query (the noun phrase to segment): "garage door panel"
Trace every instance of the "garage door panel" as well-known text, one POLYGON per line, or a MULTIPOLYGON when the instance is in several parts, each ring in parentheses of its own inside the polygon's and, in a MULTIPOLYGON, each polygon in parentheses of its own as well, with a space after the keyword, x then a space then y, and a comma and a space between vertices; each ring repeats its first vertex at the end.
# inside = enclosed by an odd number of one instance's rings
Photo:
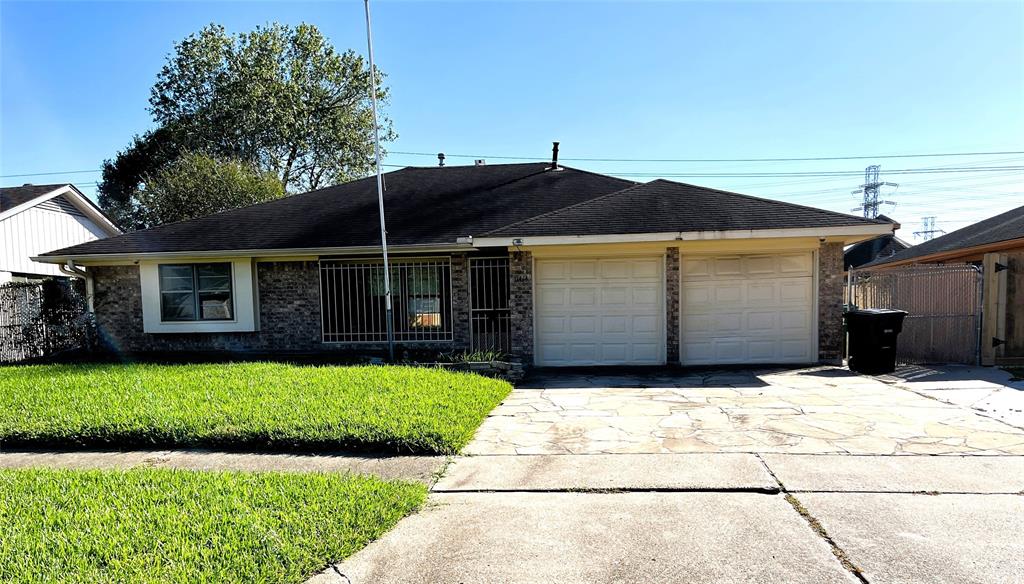
POLYGON ((811 291, 808 285, 810 278, 800 278, 787 281, 781 282, 779 286, 780 302, 787 304, 794 304, 792 303, 806 304, 810 302, 811 298, 811 291))
POLYGON ((573 306, 592 307, 597 304, 597 297, 598 291, 591 288, 573 288, 569 290, 570 302, 573 306))
POLYGON ((602 307, 623 307, 627 305, 627 295, 629 291, 628 288, 622 287, 616 287, 614 288, 605 288, 600 290, 601 300, 602 307))
POLYGON ((782 254, 761 254, 682 258, 681 361, 685 364, 702 364, 807 362, 813 360, 813 255, 809 252, 782 254))
POLYGON ((600 276, 604 279, 610 279, 627 280, 631 278, 632 272, 629 262, 625 261, 606 261, 600 263, 600 276))
POLYGON ((650 316, 632 316, 632 333, 635 335, 644 335, 648 336, 658 334, 661 329, 661 320, 660 316, 648 315, 650 316))
POLYGON ((632 270, 632 276, 634 280, 649 279, 656 281, 661 281, 661 273, 662 261, 659 259, 652 259, 648 260, 638 260, 630 262, 632 270))
POLYGON ((621 315, 602 316, 601 323, 601 334, 607 334, 626 333, 628 329, 628 317, 621 315))
POLYGON ((777 328, 777 313, 769 311, 753 311, 746 314, 746 329, 754 333, 761 332, 775 332, 777 328))
POLYGON ((569 260, 537 260, 536 294, 541 300, 537 307, 537 364, 543 365, 636 364, 658 364, 664 362, 664 283, 662 275, 663 259, 656 258, 612 258, 569 260), (557 269, 548 269, 548 264, 560 264, 557 269))
POLYGON ((645 307, 656 308, 660 306, 660 297, 659 288, 654 286, 640 286, 632 288, 632 305, 639 307, 645 307))
POLYGON ((575 280, 589 280, 595 278, 598 269, 597 262, 592 260, 589 261, 585 260, 583 261, 574 261, 568 264, 571 278, 575 280))
POLYGON ((743 312, 721 312, 711 316, 711 332, 718 334, 731 335, 736 334, 743 330, 743 312))
POLYGON ((719 305, 732 304, 743 304, 745 296, 743 292, 743 284, 727 283, 715 286, 714 291, 714 295, 715 303, 719 305))
POLYGON ((552 333, 562 333, 566 331, 566 322, 569 318, 562 316, 538 316, 537 323, 538 331, 545 334, 552 333))
POLYGON ((632 355, 630 360, 643 363, 654 363, 663 361, 663 352, 661 343, 634 343, 630 345, 632 351, 632 355))
POLYGON ((544 289, 539 291, 537 295, 539 307, 559 307, 567 304, 566 300, 568 295, 568 291, 564 289, 544 289))
POLYGON ((778 256, 779 260, 779 274, 812 276, 813 264, 811 254, 786 254, 778 256))
POLYGON ((575 316, 570 318, 570 333, 593 333, 597 331, 597 318, 593 316, 575 316))

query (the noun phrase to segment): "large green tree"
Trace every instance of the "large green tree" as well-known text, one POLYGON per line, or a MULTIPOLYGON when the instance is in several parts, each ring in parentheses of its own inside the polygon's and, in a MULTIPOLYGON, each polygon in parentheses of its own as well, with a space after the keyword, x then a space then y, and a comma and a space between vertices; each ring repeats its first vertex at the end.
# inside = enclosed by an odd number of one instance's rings
MULTIPOLYGON (((220 25, 210 25, 176 44, 151 91, 150 110, 157 128, 133 139, 133 143, 105 165, 99 192, 101 205, 128 229, 151 225, 139 194, 145 179, 188 152, 201 151, 218 158, 240 160, 277 176, 287 192, 301 192, 367 175, 373 164, 373 127, 369 96, 370 71, 365 61, 353 51, 337 52, 314 25, 272 25, 232 36, 220 25)), ((381 135, 383 142, 395 139, 389 119, 381 116, 381 135)), ((386 104, 388 92, 379 73, 376 80, 379 99, 386 104)))
POLYGON ((219 160, 203 153, 187 153, 146 178, 144 186, 139 190, 137 197, 142 220, 149 225, 155 225, 188 219, 283 197, 285 193, 282 183, 273 173, 258 170, 248 163, 237 160, 219 160))

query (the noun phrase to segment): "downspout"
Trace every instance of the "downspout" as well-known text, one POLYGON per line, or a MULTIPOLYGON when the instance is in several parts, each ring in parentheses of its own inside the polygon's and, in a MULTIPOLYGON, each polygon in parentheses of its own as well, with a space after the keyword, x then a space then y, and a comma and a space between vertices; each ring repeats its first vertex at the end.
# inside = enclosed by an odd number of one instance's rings
POLYGON ((94 306, 93 302, 94 292, 93 279, 86 269, 74 265, 74 260, 68 259, 66 264, 58 265, 59 270, 63 273, 71 277, 81 278, 85 281, 86 289, 86 296, 87 310, 90 314, 94 312, 94 306))

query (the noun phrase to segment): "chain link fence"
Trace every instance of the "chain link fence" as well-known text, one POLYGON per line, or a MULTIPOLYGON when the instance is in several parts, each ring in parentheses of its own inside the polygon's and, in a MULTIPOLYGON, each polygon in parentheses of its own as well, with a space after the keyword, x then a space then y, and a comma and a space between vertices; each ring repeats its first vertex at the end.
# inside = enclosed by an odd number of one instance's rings
POLYGON ((96 347, 96 330, 92 316, 87 310, 87 302, 81 281, 51 279, 40 282, 24 283, 11 283, 0 285, 0 363, 13 363, 49 357, 63 352, 80 349, 91 350, 96 347))

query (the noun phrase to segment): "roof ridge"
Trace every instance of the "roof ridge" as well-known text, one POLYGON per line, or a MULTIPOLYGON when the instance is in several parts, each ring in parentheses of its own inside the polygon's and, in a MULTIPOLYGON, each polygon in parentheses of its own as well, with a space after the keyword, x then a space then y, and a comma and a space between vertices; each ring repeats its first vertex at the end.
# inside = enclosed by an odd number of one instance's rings
MULTIPOLYGON (((484 232, 481 236, 489 235, 495 232, 517 226, 561 212, 594 202, 640 187, 650 184, 650 183, 636 183, 628 187, 573 204, 540 214, 518 221, 484 232)), ((593 174, 610 178, 618 178, 598 173, 589 172, 589 174, 593 174)), ((589 171, 579 171, 583 173, 589 171)), ((626 179, 616 179, 620 181, 626 179)), ((571 170, 577 170, 572 167, 571 170)))

